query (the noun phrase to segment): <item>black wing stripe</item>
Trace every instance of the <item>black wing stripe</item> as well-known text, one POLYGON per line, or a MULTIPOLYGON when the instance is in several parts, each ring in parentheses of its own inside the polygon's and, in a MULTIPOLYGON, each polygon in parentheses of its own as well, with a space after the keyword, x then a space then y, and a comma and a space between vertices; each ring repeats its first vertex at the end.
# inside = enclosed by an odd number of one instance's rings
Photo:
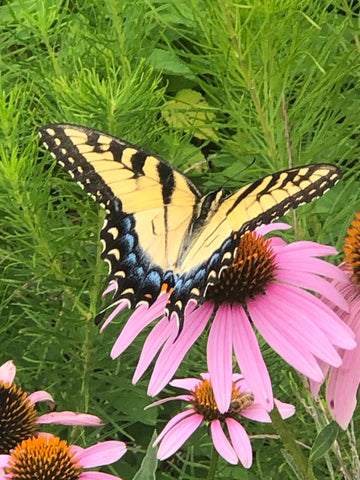
POLYGON ((131 159, 132 169, 134 171, 135 177, 139 177, 145 174, 143 168, 145 164, 148 154, 142 150, 139 150, 135 153, 134 153, 131 159))
MULTIPOLYGON (((256 195, 259 200, 262 195, 271 195, 271 188, 276 186, 276 190, 283 190, 290 184, 297 186, 300 190, 294 193, 273 207, 268 211, 276 210, 278 217, 282 216, 290 207, 295 208, 304 202, 309 202, 314 198, 319 197, 335 184, 341 176, 341 172, 333 165, 323 164, 324 169, 328 169, 328 173, 318 178, 317 180, 311 179, 311 183, 309 180, 314 171, 318 170, 320 166, 314 165, 306 166, 302 167, 298 167, 292 170, 284 171, 273 174, 268 183, 264 184, 264 188, 256 195), (304 188, 300 183, 309 181, 309 185, 304 188), (303 168, 305 174, 298 174, 303 168), (283 176, 281 183, 279 183, 279 178, 283 176)), ((259 179, 247 187, 237 198, 231 207, 227 212, 229 214, 247 197, 263 183, 265 179, 259 179)), ((272 213, 270 216, 273 217, 272 213)))
POLYGON ((175 189, 175 182, 173 170, 169 166, 164 163, 159 163, 157 166, 157 170, 159 177, 159 182, 162 186, 162 194, 164 205, 170 205, 172 196, 175 189))
MULTIPOLYGON (((41 133, 42 140, 48 148, 54 155, 60 163, 64 165, 65 170, 71 173, 76 181, 84 187, 85 191, 94 196, 97 202, 104 207, 109 207, 110 203, 114 200, 114 195, 111 189, 103 180, 92 165, 87 161, 85 156, 81 153, 79 149, 68 136, 64 135, 63 130, 55 125, 42 128, 41 133), (50 133, 53 129, 54 134, 50 133)), ((91 142, 89 144, 94 152, 94 147, 97 143, 99 136, 98 132, 92 132, 91 142)))

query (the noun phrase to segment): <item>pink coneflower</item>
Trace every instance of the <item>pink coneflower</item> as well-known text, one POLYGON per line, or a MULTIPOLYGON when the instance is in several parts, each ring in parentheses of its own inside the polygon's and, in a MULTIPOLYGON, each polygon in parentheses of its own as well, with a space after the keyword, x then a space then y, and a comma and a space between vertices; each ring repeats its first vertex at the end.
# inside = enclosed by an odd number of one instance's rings
POLYGON ((107 441, 85 449, 74 445, 68 445, 67 442, 51 435, 32 437, 22 441, 12 450, 10 455, 0 455, 0 480, 96 480, 119 480, 119 477, 108 474, 93 471, 89 472, 83 471, 83 469, 96 467, 110 464, 121 458, 126 451, 125 443, 118 441, 107 441))
MULTIPOLYGON (((239 421, 241 417, 261 422, 271 422, 269 415, 262 405, 257 403, 246 382, 241 375, 232 374, 232 383, 231 402, 229 408, 226 412, 220 412, 215 399, 209 374, 201 374, 202 379, 190 378, 175 380, 169 383, 173 386, 188 390, 190 393, 164 399, 154 403, 150 406, 157 405, 172 400, 183 400, 189 403, 188 408, 171 419, 154 442, 154 446, 160 443, 157 458, 163 460, 173 455, 202 424, 209 424, 212 439, 214 446, 220 455, 231 464, 236 464, 240 461, 246 469, 252 465, 252 450, 250 440, 244 428, 239 421)), ((287 418, 295 413, 295 408, 291 405, 274 400, 282 418, 287 418)))
MULTIPOLYGON (((300 372, 313 380, 322 381, 324 376, 318 361, 339 367, 342 360, 336 348, 350 349, 355 347, 352 332, 328 306, 308 290, 323 295, 345 311, 348 307, 341 294, 326 278, 346 281, 346 275, 337 267, 316 257, 336 254, 336 249, 310 241, 299 241, 288 244, 278 236, 267 239, 262 236, 276 229, 284 229, 289 227, 283 224, 272 224, 246 234, 241 238, 234 261, 221 275, 218 283, 208 289, 204 303, 196 308, 190 303, 185 313, 183 330, 180 334, 174 317, 160 319, 147 337, 133 379, 134 384, 149 366, 155 356, 159 353, 149 384, 148 394, 152 396, 157 394, 172 378, 184 356, 203 331, 214 314, 207 346, 207 360, 217 405, 220 412, 226 412, 230 406, 232 386, 232 361, 234 352, 240 369, 258 401, 269 411, 273 408, 273 398, 270 378, 261 353, 254 327, 279 355, 300 372)), ((142 304, 130 317, 114 345, 111 355, 114 359, 126 349, 143 328, 162 315, 168 298, 164 292, 150 308, 142 304)), ((127 302, 122 302, 105 325, 121 310, 127 306, 127 302)))
MULTIPOLYGON (((347 325, 353 330, 358 347, 351 351, 341 350, 339 352, 342 359, 342 364, 339 368, 331 367, 330 369, 326 392, 326 397, 329 408, 333 418, 343 429, 346 429, 351 419, 357 403, 357 392, 360 381, 360 213, 356 213, 356 218, 351 222, 352 227, 347 230, 348 235, 345 239, 344 254, 345 252, 344 262, 338 267, 343 271, 348 281, 334 280, 333 285, 340 291, 349 304, 350 308, 349 312, 340 309, 328 302, 347 325)), ((312 393, 316 396, 322 383, 311 382, 311 387, 312 393)), ((328 367, 324 366, 324 371, 328 371, 328 367)))
POLYGON ((37 391, 28 395, 13 383, 17 369, 11 360, 0 366, 0 454, 7 454, 20 442, 36 435, 39 428, 39 424, 58 424, 69 425, 98 426, 103 424, 99 418, 93 415, 65 411, 61 412, 54 412, 38 416, 35 406, 37 402, 44 401, 54 404, 54 400, 50 394, 44 391, 37 391))

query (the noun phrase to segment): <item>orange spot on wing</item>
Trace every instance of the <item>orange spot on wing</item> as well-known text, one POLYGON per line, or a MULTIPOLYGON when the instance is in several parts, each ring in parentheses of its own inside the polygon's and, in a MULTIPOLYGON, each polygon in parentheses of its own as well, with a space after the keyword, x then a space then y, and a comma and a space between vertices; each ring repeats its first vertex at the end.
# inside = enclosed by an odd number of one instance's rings
POLYGON ((161 293, 165 292, 169 293, 169 295, 172 293, 173 289, 173 287, 168 287, 170 286, 166 283, 163 283, 161 289, 161 293))

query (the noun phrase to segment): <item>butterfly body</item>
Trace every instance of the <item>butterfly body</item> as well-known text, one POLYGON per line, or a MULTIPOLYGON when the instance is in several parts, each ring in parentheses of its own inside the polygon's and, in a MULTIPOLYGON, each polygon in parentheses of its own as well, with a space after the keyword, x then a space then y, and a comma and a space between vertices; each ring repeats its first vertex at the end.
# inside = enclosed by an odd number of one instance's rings
POLYGON ((52 124, 42 128, 40 133, 44 143, 57 160, 74 178, 106 211, 106 219, 100 236, 104 247, 102 258, 109 263, 109 281, 115 284, 114 304, 126 298, 132 307, 143 302, 151 305, 164 289, 169 293, 168 315, 175 314, 181 322, 186 305, 192 300, 199 304, 203 301, 207 288, 218 281, 221 271, 231 265, 241 236, 263 224, 269 223, 287 211, 320 196, 338 181, 342 173, 332 164, 319 164, 293 168, 262 178, 230 195, 221 189, 202 196, 198 190, 182 173, 159 158, 127 142, 87 127, 65 124, 52 124))

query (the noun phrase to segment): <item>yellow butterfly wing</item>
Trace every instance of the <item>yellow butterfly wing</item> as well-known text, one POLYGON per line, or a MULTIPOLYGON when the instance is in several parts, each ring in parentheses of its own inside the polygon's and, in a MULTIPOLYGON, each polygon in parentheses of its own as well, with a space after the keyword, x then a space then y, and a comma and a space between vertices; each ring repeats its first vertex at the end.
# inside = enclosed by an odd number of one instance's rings
POLYGON ((213 214, 208 218, 206 223, 181 253, 179 264, 182 271, 188 271, 207 260, 232 234, 236 233, 240 236, 262 224, 266 224, 283 215, 291 208, 295 208, 302 204, 307 203, 322 195, 333 185, 337 182, 340 177, 339 169, 335 166, 330 164, 314 164, 306 166, 297 167, 270 175, 242 188, 227 198, 219 194, 212 207, 213 214))
MULTIPOLYGON (((200 196, 194 185, 178 171, 153 155, 124 141, 98 131, 80 126, 64 124, 47 125, 41 129, 42 140, 56 158, 83 188, 95 198, 109 212, 115 208, 123 213, 133 215, 136 226, 136 233, 142 248, 152 262, 160 267, 165 271, 173 268, 180 251, 184 237, 192 218, 194 207, 200 196)), ((105 228, 111 228, 112 236, 118 237, 122 232, 116 232, 116 225, 112 224, 105 228)), ((114 244, 110 247, 115 258, 122 256, 114 244)))

